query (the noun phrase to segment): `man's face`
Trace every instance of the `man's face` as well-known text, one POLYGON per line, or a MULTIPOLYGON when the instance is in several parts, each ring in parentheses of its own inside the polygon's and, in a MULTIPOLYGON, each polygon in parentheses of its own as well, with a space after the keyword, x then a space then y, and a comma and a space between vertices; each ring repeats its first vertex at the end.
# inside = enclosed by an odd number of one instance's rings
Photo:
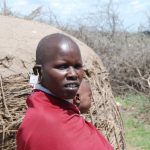
POLYGON ((87 85, 83 87, 80 89, 79 95, 80 101, 79 108, 82 113, 86 113, 89 109, 91 105, 91 99, 92 93, 90 87, 87 85))
POLYGON ((65 43, 60 45, 55 49, 55 55, 53 54, 54 57, 44 63, 42 67, 42 75, 41 84, 48 89, 54 94, 58 97, 64 99, 70 99, 74 98, 81 82, 83 77, 82 61, 81 56, 79 50, 77 46, 75 46, 69 45, 65 43))

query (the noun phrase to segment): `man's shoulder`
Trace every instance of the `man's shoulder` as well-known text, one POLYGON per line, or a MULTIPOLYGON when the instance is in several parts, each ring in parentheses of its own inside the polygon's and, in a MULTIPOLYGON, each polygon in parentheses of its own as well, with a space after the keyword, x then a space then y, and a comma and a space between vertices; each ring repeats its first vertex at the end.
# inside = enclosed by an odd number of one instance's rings
POLYGON ((40 108, 45 107, 47 106, 50 107, 51 104, 52 106, 51 102, 51 98, 52 100, 51 96, 50 96, 42 91, 41 91, 37 90, 39 91, 35 91, 27 98, 26 102, 28 106, 28 108, 34 108, 32 107, 36 108, 40 108))
POLYGON ((40 129, 41 130, 49 126, 50 127, 52 127, 56 125, 57 122, 58 124, 58 120, 57 118, 54 114, 53 111, 47 111, 43 109, 39 109, 32 107, 34 108, 28 108, 28 109, 22 122, 20 126, 20 129, 27 130, 27 131, 30 130, 30 131, 32 130, 33 132, 40 129))

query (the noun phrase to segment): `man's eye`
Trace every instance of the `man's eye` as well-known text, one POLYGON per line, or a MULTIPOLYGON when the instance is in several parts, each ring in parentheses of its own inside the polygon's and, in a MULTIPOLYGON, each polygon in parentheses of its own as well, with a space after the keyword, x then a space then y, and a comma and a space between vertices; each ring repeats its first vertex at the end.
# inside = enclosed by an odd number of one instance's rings
POLYGON ((73 67, 76 69, 79 69, 83 67, 82 64, 77 64, 73 67))
POLYGON ((58 69, 63 70, 68 68, 68 66, 64 64, 65 65, 59 65, 55 67, 58 69))

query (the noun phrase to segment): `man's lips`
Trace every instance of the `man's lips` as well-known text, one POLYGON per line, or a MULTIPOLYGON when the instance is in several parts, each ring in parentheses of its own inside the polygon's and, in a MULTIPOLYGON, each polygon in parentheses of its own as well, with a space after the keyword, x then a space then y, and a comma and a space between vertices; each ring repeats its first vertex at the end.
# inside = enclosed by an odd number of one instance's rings
POLYGON ((70 82, 72 83, 68 83, 64 85, 65 88, 74 89, 78 88, 80 84, 77 82, 70 82))

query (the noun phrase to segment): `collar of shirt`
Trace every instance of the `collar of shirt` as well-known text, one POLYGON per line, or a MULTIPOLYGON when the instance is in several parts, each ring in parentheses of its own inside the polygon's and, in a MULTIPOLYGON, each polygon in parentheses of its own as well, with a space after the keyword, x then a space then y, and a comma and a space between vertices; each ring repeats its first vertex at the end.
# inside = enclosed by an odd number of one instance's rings
MULTIPOLYGON (((40 90, 50 95, 55 96, 53 93, 46 88, 44 87, 40 84, 36 84, 34 89, 40 90)), ((65 101, 69 102, 73 104, 73 99, 66 99, 65 101)))

